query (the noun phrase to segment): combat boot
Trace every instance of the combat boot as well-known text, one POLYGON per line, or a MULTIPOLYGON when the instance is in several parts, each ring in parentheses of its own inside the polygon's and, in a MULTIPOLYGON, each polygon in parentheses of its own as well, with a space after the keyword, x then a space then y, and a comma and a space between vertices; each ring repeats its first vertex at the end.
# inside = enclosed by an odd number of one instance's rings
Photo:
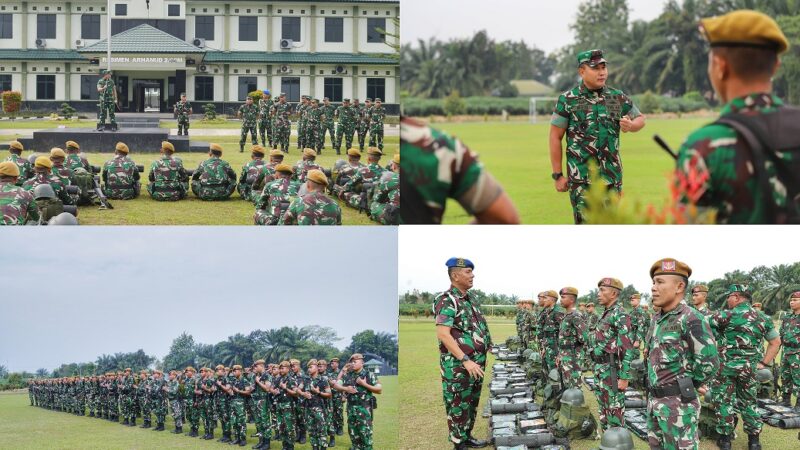
POLYGON ((240 153, 243 153, 244 151, 244 144, 240 144, 240 153))
POLYGON ((720 435, 720 436, 717 441, 717 445, 719 449, 720 450, 731 450, 731 436, 729 435, 720 435))
POLYGON ((229 445, 237 445, 239 444, 239 440, 240 439, 236 438, 232 440, 230 440, 228 441, 229 445))
POLYGON ((271 448, 270 441, 270 439, 264 439, 264 441, 260 448, 262 450, 267 450, 271 448))
POLYGON ((306 432, 304 431, 298 434, 297 444, 298 443, 302 445, 306 443, 306 432))
POLYGON ((114 132, 118 131, 118 125, 116 123, 112 123, 114 124, 111 124, 111 131, 115 131, 114 132))
POLYGON ((157 427, 152 431, 163 431, 165 430, 163 421, 162 423, 158 423, 157 427))
POLYGON ((183 434, 182 426, 176 426, 175 430, 171 433, 176 434, 183 434))
POLYGON ((260 449, 264 442, 264 439, 261 437, 259 437, 259 441, 258 442, 255 446, 251 447, 253 449, 260 449))
POLYGON ((126 417, 121 424, 127 426, 129 423, 128 419, 126 417))
POLYGON ((133 417, 130 421, 129 426, 134 427, 136 426, 136 417, 133 417))
POLYGON ((145 418, 144 420, 143 418, 143 423, 140 428, 149 428, 149 420, 145 418))
POLYGON ((223 431, 223 436, 217 441, 219 442, 223 442, 223 443, 231 441, 230 436, 228 433, 224 433, 223 431))
POLYGON ((245 446, 247 445, 246 438, 242 438, 241 440, 240 438, 238 445, 241 446, 245 446))
POLYGON ((90 411, 89 416, 90 417, 94 417, 94 413, 90 411))
POLYGON ((759 438, 759 434, 748 434, 748 450, 760 450, 762 449, 759 438))
POLYGON ((194 427, 190 430, 189 437, 198 437, 199 433, 198 432, 198 428, 194 427))
POLYGON ((96 130, 97 131, 101 132, 104 131, 104 125, 102 124, 98 124, 96 130))
POLYGON ((335 447, 335 437, 332 433, 330 436, 329 434, 329 443, 328 447, 335 447))
POLYGON ((343 428, 340 426, 336 428, 336 435, 338 436, 342 436, 343 434, 343 428))

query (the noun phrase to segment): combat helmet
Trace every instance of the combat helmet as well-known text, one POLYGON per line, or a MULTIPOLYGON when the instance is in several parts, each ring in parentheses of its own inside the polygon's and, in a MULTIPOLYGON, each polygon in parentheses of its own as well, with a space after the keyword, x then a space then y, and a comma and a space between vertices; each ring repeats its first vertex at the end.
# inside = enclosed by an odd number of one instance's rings
POLYGON ((633 440, 631 434, 627 429, 620 427, 612 427, 603 433, 600 444, 600 450, 632 450, 634 447, 633 440))
POLYGON ((755 376, 756 381, 760 383, 770 383, 773 379, 773 375, 770 369, 767 368, 757 369, 755 376))
POLYGON ((585 401, 583 392, 579 389, 575 388, 571 388, 564 391, 560 401, 561 403, 576 407, 584 406, 585 401))
POLYGON ((554 368, 549 372, 548 377, 551 381, 557 382, 560 381, 560 377, 559 370, 554 368))
POLYGON ((48 221, 48 225, 78 225, 77 218, 73 215, 67 212, 64 212, 52 218, 48 221))
POLYGON ((40 184, 34 188, 33 194, 36 200, 45 199, 56 199, 56 195, 53 188, 50 184, 40 184))

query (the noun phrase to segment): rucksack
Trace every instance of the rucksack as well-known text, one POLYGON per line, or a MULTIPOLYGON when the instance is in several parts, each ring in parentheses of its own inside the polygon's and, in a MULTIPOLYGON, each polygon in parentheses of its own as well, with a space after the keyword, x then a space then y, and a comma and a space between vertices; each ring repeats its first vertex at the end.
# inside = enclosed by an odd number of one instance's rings
POLYGON ((89 205, 93 204, 94 186, 94 182, 93 175, 84 169, 83 168, 79 168, 74 171, 70 180, 71 184, 80 187, 80 193, 76 203, 79 205, 89 205))

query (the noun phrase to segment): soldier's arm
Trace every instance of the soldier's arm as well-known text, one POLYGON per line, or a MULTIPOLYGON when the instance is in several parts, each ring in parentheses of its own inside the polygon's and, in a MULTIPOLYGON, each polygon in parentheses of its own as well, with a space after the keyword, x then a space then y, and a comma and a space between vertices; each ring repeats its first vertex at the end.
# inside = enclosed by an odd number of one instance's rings
POLYGON ((618 374, 619 380, 631 380, 630 369, 630 363, 637 357, 631 338, 631 319, 629 315, 624 313, 619 316, 616 326, 617 328, 617 347, 619 350, 618 356, 620 359, 620 370, 618 374))
POLYGON ((31 193, 27 193, 30 195, 30 201, 27 213, 28 217, 27 216, 27 221, 31 223, 35 223, 39 221, 40 217, 37 203, 36 203, 35 199, 31 193))
POLYGON ((771 320, 768 317, 765 322, 766 330, 765 338, 768 342, 767 349, 763 359, 758 363, 762 366, 771 364, 778 352, 781 345, 781 339, 778 330, 775 329, 771 320))
POLYGON ((691 373, 689 374, 693 380, 695 387, 699 387, 706 384, 717 372, 719 365, 719 355, 717 345, 708 322, 702 314, 693 312, 689 317, 686 326, 688 335, 686 339, 688 349, 688 353, 687 357, 690 363, 691 373))

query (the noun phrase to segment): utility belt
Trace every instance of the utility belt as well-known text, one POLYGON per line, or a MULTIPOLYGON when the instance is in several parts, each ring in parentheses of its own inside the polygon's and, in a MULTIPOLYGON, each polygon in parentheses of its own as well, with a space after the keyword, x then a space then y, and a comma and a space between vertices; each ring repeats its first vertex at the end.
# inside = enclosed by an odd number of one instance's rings
POLYGON ((612 363, 614 359, 613 355, 606 353, 600 356, 596 356, 593 352, 591 356, 592 361, 597 364, 610 364, 612 363))
POLYGON ((680 397, 682 402, 685 403, 691 402, 697 398, 697 394, 692 379, 687 377, 679 377, 676 382, 668 385, 652 387, 649 390, 650 395, 655 398, 660 398, 678 396, 680 397))

